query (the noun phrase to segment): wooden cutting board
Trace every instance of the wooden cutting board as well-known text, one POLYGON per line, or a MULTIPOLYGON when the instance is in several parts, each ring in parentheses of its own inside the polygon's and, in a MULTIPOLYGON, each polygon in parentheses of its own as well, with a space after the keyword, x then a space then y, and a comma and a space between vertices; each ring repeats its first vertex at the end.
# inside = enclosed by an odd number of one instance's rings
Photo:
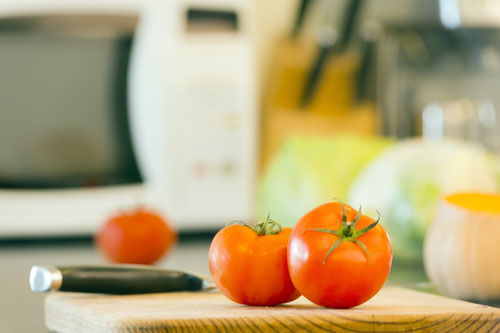
POLYGON ((274 307, 254 307, 239 305, 230 301, 218 292, 180 293, 117 296, 74 293, 52 293, 45 298, 46 324, 51 331, 60 332, 101 332, 105 331, 126 332, 184 332, 188 331, 201 332, 267 332, 360 331, 364 332, 381 331, 391 332, 402 331, 435 332, 439 331, 500 332, 500 309, 466 302, 396 287, 386 287, 368 302, 360 306, 346 310, 329 309, 316 306, 303 297, 286 305, 274 307))

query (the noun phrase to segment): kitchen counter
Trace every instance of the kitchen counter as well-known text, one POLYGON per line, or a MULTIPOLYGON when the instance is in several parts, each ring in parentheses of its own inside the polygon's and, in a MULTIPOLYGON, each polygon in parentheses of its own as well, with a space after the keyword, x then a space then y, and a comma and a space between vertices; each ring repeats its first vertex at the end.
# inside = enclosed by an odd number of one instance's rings
MULTIPOLYGON (((43 301, 45 294, 41 293, 35 293, 30 290, 28 278, 31 265, 85 265, 106 264, 105 260, 94 248, 90 241, 81 240, 73 243, 65 242, 24 243, 7 245, 0 243, 0 258, 2 294, 0 301, 0 332, 42 332, 47 331, 44 324, 43 301)), ((161 267, 199 272, 199 273, 209 275, 207 256, 210 243, 210 237, 188 237, 180 240, 175 249, 164 260, 159 263, 161 267)), ((425 288, 427 279, 421 266, 409 266, 405 267, 394 265, 389 277, 388 284, 419 286, 419 282, 425 288)))

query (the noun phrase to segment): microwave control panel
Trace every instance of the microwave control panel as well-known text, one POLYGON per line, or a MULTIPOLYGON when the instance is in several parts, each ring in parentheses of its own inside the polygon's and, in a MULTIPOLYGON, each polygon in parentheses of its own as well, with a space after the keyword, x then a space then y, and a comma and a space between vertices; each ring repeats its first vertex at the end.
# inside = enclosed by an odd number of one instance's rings
POLYGON ((253 122, 248 117, 253 115, 245 110, 244 99, 240 90, 230 86, 198 87, 187 89, 181 98, 182 108, 176 115, 175 126, 175 151, 172 155, 176 159, 175 166, 172 172, 178 176, 171 182, 176 191, 176 207, 185 214, 185 219, 197 220, 203 218, 196 212, 205 212, 213 210, 214 217, 217 211, 227 210, 229 216, 233 210, 233 219, 242 219, 239 213, 247 203, 243 198, 252 194, 248 190, 250 186, 248 174, 256 160, 252 154, 252 145, 250 141, 255 137, 248 125, 253 122))

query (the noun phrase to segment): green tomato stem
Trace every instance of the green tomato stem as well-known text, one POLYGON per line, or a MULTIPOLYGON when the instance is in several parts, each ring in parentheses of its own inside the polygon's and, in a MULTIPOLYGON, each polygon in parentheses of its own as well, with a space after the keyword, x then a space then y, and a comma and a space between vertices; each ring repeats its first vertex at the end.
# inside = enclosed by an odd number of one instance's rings
POLYGON ((380 212, 376 221, 360 230, 355 230, 356 226, 360 219, 362 214, 361 212, 362 210, 361 205, 353 221, 347 221, 347 218, 344 205, 340 199, 336 198, 340 203, 342 211, 341 226, 336 230, 332 229, 320 228, 313 228, 304 230, 303 233, 307 231, 313 231, 327 233, 332 234, 338 236, 338 238, 334 244, 330 248, 326 254, 323 260, 323 264, 325 263, 329 255, 342 243, 347 241, 352 242, 359 245, 362 249, 368 259, 368 263, 371 264, 371 257, 364 243, 356 239, 369 231, 377 225, 380 219, 380 212))
POLYGON ((234 225, 242 225, 247 227, 251 229, 259 236, 272 235, 277 234, 282 231, 282 226, 277 222, 270 218, 270 214, 269 212, 265 220, 266 221, 261 221, 256 224, 255 227, 252 227, 246 223, 242 221, 238 220, 231 221, 227 226, 234 225))

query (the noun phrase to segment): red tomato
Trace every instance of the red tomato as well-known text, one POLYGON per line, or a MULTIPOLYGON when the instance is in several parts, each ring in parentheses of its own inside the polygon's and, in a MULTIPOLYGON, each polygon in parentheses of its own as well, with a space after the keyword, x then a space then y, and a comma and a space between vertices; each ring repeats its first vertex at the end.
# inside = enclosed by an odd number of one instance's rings
POLYGON ((371 218, 362 214, 351 207, 340 202, 330 202, 315 208, 300 219, 295 226, 290 236, 288 248, 288 265, 292 281, 301 294, 314 303, 322 306, 336 308, 350 308, 366 302, 379 291, 385 282, 390 271, 392 260, 392 247, 388 236, 383 227, 371 218))
POLYGON ((121 213, 108 220, 103 227, 96 235, 96 244, 101 251, 112 261, 118 263, 145 264, 152 264, 162 257, 172 246, 175 242, 177 237, 174 230, 163 218, 156 214, 142 209, 138 209, 130 213, 121 213))
POLYGON ((291 301, 297 298, 299 294, 291 282, 287 265, 287 244, 291 229, 287 227, 283 229, 275 222, 267 218, 266 222, 261 222, 253 230, 250 226, 234 224, 225 227, 216 234, 210 246, 208 259, 210 271, 216 285, 223 294, 234 302, 248 305, 271 306, 291 301))

